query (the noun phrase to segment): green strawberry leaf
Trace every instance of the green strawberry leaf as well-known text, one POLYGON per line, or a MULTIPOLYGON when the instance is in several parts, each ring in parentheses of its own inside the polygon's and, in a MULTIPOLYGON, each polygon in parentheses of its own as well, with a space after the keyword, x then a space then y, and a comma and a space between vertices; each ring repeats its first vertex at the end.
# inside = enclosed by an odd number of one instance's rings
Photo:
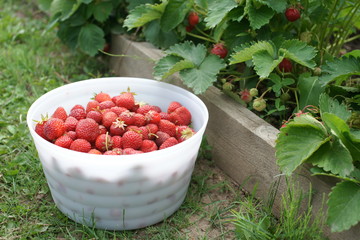
POLYGON ((317 52, 314 47, 308 45, 304 42, 296 39, 291 39, 293 40, 286 40, 281 46, 279 50, 279 54, 284 54, 284 57, 292 60, 302 65, 312 69, 316 66, 316 64, 313 59, 315 58, 317 52))
POLYGON ((175 73, 180 71, 181 70, 195 67, 195 65, 191 62, 187 60, 184 60, 179 57, 171 55, 169 55, 164 57, 159 60, 154 68, 154 78, 157 80, 162 80, 175 73))
POLYGON ((329 141, 322 145, 307 161, 313 164, 322 168, 326 171, 330 172, 334 174, 337 174, 343 177, 349 176, 354 169, 352 157, 350 153, 346 147, 336 138, 332 141, 329 141))
POLYGON ((295 83, 295 80, 290 78, 280 78, 280 76, 276 74, 273 73, 269 75, 269 79, 275 84, 272 87, 272 89, 275 93, 278 98, 281 94, 282 93, 281 90, 284 86, 287 86, 292 84, 295 83))
POLYGON ((322 68, 323 77, 322 75, 320 79, 320 80, 323 85, 325 85, 331 82, 336 81, 336 84, 339 85, 345 80, 354 75, 360 75, 360 58, 356 58, 352 56, 347 57, 337 58, 334 61, 328 62, 322 68))
POLYGON ((217 79, 216 77, 220 70, 225 67, 224 61, 215 55, 208 55, 200 65, 196 68, 185 69, 180 71, 180 76, 183 80, 184 84, 193 89, 195 94, 200 94, 206 91, 208 87, 212 86, 217 79))
POLYGON ((235 53, 231 55, 230 64, 234 64, 244 62, 252 59, 253 55, 258 52, 265 50, 269 53, 270 56, 275 56, 275 49, 272 43, 268 41, 260 41, 256 43, 254 43, 251 45, 244 44, 234 49, 235 53))
POLYGON ((331 226, 331 231, 336 232, 340 232, 348 229, 352 226, 356 225, 360 220, 360 204, 359 206, 360 198, 360 185, 350 181, 344 181, 339 183, 334 187, 329 195, 329 199, 327 203, 328 207, 328 212, 327 223, 331 226))
POLYGON ((87 24, 83 26, 82 25, 78 38, 78 42, 80 49, 91 56, 93 56, 97 54, 98 50, 103 48, 105 44, 104 33, 102 29, 98 26, 94 24, 87 24))
POLYGON ((167 3, 166 1, 162 2, 164 3, 151 5, 152 4, 143 4, 136 7, 130 11, 124 22, 124 26, 131 30, 131 29, 143 26, 148 23, 154 20, 159 19, 160 19, 163 13, 167 3))
POLYGON ((263 26, 269 23, 270 19, 274 16, 275 12, 270 8, 267 6, 263 5, 259 8, 256 8, 253 4, 249 4, 248 9, 248 18, 249 16, 250 26, 254 29, 259 29, 263 26))
POLYGON ((340 104, 337 100, 332 98, 326 94, 324 93, 320 95, 319 103, 320 111, 321 115, 322 114, 325 112, 331 113, 334 114, 343 120, 346 121, 350 118, 351 114, 350 110, 349 112, 345 104, 343 103, 340 104))
POLYGON ((209 0, 208 3, 208 11, 207 15, 204 20, 206 22, 206 26, 209 28, 213 28, 219 24, 231 10, 237 7, 237 3, 233 0, 224 0, 220 1, 214 0, 209 0))
POLYGON ((93 15, 96 20, 100 22, 104 22, 110 15, 112 11, 113 7, 111 2, 101 2, 97 4, 95 4, 94 8, 93 15))
POLYGON ((278 13, 283 13, 288 5, 286 0, 256 0, 256 1, 266 5, 271 8, 278 13))
POLYGON ((207 52, 205 45, 201 44, 195 45, 193 42, 187 41, 186 42, 178 44, 175 45, 170 47, 169 49, 165 51, 168 54, 178 56, 183 58, 193 63, 197 66, 201 66, 200 65, 204 60, 206 56, 207 52))
POLYGON ((62 23, 59 24, 59 29, 57 33, 58 37, 60 38, 62 42, 66 44, 69 48, 74 49, 78 46, 78 40, 81 29, 81 27, 80 26, 76 27, 70 27, 69 25, 62 23))
POLYGON ((307 106, 309 105, 313 105, 317 106, 319 101, 319 97, 320 95, 324 90, 324 89, 321 85, 317 76, 313 76, 312 77, 310 73, 304 73, 299 76, 298 83, 298 88, 300 93, 299 104, 299 108, 302 109, 307 106))
POLYGON ((324 129, 319 127, 319 123, 315 124, 311 124, 311 122, 318 122, 316 119, 308 115, 302 115, 294 118, 299 120, 288 123, 285 127, 280 129, 280 133, 277 138, 275 147, 276 151, 277 164, 280 168, 283 173, 290 175, 294 170, 308 159, 316 151, 325 143, 329 141, 330 139, 324 129))
POLYGON ((322 120, 324 121, 325 125, 329 127, 331 129, 335 136, 337 136, 350 152, 352 157, 354 161, 360 161, 360 139, 356 138, 350 131, 349 127, 344 120, 334 114, 326 112, 322 114, 322 120))
POLYGON ((166 6, 160 21, 160 23, 162 30, 166 32, 172 30, 184 20, 187 14, 191 8, 192 6, 192 2, 187 0, 170 0, 166 6))
POLYGON ((268 51, 264 50, 256 52, 252 55, 253 60, 254 68, 257 74, 259 75, 260 79, 264 79, 268 77, 271 72, 277 67, 282 60, 282 58, 276 59, 274 59, 272 55, 270 55, 268 51))
POLYGON ((160 48, 165 48, 165 49, 175 44, 179 41, 177 36, 175 32, 173 31, 165 32, 161 29, 159 20, 155 20, 147 24, 144 30, 144 34, 147 41, 160 48))
POLYGON ((81 4, 81 2, 78 2, 74 0, 54 0, 51 4, 50 8, 50 12, 54 15, 60 12, 61 14, 61 21, 63 21, 67 19, 78 9, 81 4))

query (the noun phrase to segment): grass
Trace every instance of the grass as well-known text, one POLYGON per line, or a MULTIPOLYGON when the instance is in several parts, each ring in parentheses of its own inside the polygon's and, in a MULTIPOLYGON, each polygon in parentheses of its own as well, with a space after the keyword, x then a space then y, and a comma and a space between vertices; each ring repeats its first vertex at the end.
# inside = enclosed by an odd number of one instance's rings
MULTIPOLYGON (((202 145, 200 155, 205 157, 197 161, 186 199, 180 209, 171 216, 160 223, 143 229, 131 231, 109 231, 90 228, 74 222, 65 216, 58 210, 53 201, 34 145, 26 124, 26 113, 32 102, 45 93, 55 88, 71 82, 109 75, 106 62, 101 55, 91 58, 80 53, 75 53, 65 47, 57 37, 55 31, 45 31, 49 18, 36 8, 35 0, 8 0, 0 2, 0 106, 0 188, 0 240, 17 239, 157 239, 234 239, 236 222, 229 220, 230 210, 234 213, 245 204, 248 214, 265 213, 276 223, 282 221, 274 217, 253 198, 246 198, 238 185, 234 184, 215 167, 212 161, 206 160, 209 155, 209 147, 206 143, 202 145)), ((289 218, 284 227, 292 228, 294 221, 289 218)), ((257 224, 257 219, 251 218, 252 224, 257 224)))

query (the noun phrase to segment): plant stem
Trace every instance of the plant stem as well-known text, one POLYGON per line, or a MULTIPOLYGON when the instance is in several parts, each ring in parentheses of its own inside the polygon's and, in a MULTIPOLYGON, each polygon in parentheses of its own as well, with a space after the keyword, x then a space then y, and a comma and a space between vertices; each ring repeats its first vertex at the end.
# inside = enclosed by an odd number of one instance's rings
POLYGON ((206 37, 204 37, 200 35, 189 32, 186 33, 186 34, 193 37, 204 40, 209 42, 216 43, 213 39, 206 37))

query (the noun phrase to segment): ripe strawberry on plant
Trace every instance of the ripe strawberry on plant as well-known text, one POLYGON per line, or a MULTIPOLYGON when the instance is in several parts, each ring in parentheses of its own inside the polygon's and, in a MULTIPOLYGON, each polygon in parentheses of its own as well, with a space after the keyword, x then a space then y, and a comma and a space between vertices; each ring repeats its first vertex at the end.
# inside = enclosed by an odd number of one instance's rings
POLYGON ((280 62, 280 64, 278 66, 280 71, 285 72, 291 72, 292 70, 292 64, 290 60, 285 58, 280 62))
POLYGON ((240 91, 241 99, 246 103, 247 103, 251 102, 253 97, 252 96, 250 93, 251 92, 247 89, 242 90, 244 91, 240 91))
POLYGON ((44 125, 44 134, 47 140, 54 140, 56 139, 64 134, 66 130, 65 125, 63 120, 56 118, 50 118, 44 125))
POLYGON ((86 118, 79 121, 76 127, 75 131, 77 135, 77 138, 84 139, 90 142, 94 142, 98 136, 99 134, 99 130, 98 132, 99 126, 99 124, 94 120, 90 118, 86 118))
POLYGON ((221 58, 225 58, 227 56, 228 52, 227 48, 225 47, 223 43, 216 43, 218 44, 214 44, 213 48, 211 49, 211 53, 217 55, 221 58))
POLYGON ((84 152, 86 153, 90 151, 91 149, 91 145, 87 140, 83 139, 77 139, 73 141, 70 146, 70 149, 75 151, 84 152))
POLYGON ((55 140, 54 144, 61 147, 69 149, 73 141, 74 140, 67 135, 63 135, 61 136, 55 140))
POLYGON ((122 145, 123 149, 128 148, 132 148, 136 150, 140 149, 143 139, 142 141, 142 136, 141 134, 134 131, 128 131, 124 133, 122 137, 122 145))
POLYGON ((52 116, 52 118, 58 118, 64 121, 66 120, 68 116, 66 110, 62 107, 61 106, 57 108, 54 112, 52 116))
POLYGON ((194 26, 198 24, 200 19, 199 18, 198 13, 193 11, 191 11, 188 16, 188 22, 190 26, 194 26))
POLYGON ((288 21, 293 22, 297 20, 301 17, 300 11, 296 8, 294 7, 290 7, 286 9, 285 14, 286 17, 288 21))

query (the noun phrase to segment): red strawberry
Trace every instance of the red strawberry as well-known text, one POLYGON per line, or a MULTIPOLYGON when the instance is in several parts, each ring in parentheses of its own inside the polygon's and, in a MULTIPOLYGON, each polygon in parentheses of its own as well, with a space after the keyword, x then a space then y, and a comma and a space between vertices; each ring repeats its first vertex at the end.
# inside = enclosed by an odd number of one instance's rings
POLYGON ((75 131, 68 131, 64 133, 66 134, 65 135, 69 136, 72 140, 78 139, 77 138, 77 136, 75 131))
POLYGON ((99 125, 99 134, 106 134, 108 131, 106 127, 102 125, 99 125))
POLYGON ((159 125, 150 123, 145 126, 148 130, 148 138, 144 138, 146 139, 150 139, 152 140, 156 138, 156 134, 158 131, 158 126, 159 125))
POLYGON ((124 92, 116 98, 116 105, 120 107, 124 107, 130 110, 131 109, 135 106, 135 99, 133 93, 129 92, 124 92))
POLYGON ((99 102, 95 100, 91 100, 93 101, 89 101, 87 104, 86 109, 86 113, 87 113, 91 111, 101 110, 100 109, 99 102))
POLYGON ((116 153, 118 155, 122 155, 123 154, 123 150, 120 148, 113 148, 112 151, 116 153))
POLYGON ((228 51, 226 47, 225 47, 223 43, 219 43, 215 44, 211 50, 211 53, 217 55, 221 58, 225 58, 227 55, 228 51))
POLYGON ((174 101, 170 103, 168 107, 167 112, 168 113, 170 114, 171 112, 176 111, 174 110, 182 106, 182 104, 178 102, 174 101))
POLYGON ((149 133, 150 134, 149 130, 146 126, 143 126, 139 127, 139 128, 141 135, 142 133, 143 140, 147 139, 148 141, 149 137, 149 133))
POLYGON ((41 120, 39 121, 35 121, 36 123, 35 128, 35 132, 43 138, 46 139, 46 136, 44 134, 44 125, 48 119, 48 116, 45 116, 41 115, 41 120))
POLYGON ((144 106, 140 106, 136 111, 136 113, 139 113, 145 115, 147 112, 152 111, 156 111, 157 113, 158 108, 156 106, 150 105, 142 105, 144 106))
POLYGON ((195 133, 195 131, 193 129, 188 126, 177 126, 176 131, 176 139, 177 139, 179 143, 184 141, 192 137, 195 133))
POLYGON ((161 145, 159 148, 159 150, 161 150, 175 145, 179 143, 178 142, 176 138, 175 137, 171 137, 169 138, 162 144, 161 145))
POLYGON ((158 124, 161 119, 161 117, 160 113, 153 110, 151 110, 146 113, 145 114, 145 118, 147 123, 149 123, 158 124))
POLYGON ((96 138, 95 145, 96 149, 98 149, 100 151, 104 152, 112 149, 113 141, 112 143, 112 138, 107 134, 101 134, 96 138))
POLYGON ((151 140, 143 140, 142 145, 140 148, 141 151, 146 152, 150 152, 158 150, 158 148, 155 142, 151 140))
POLYGON ((122 107, 114 106, 115 107, 111 107, 110 110, 118 115, 118 116, 122 113, 129 110, 127 110, 127 109, 122 107))
POLYGON ((120 120, 121 119, 116 119, 116 121, 114 121, 110 127, 110 134, 114 136, 115 135, 122 136, 124 133, 126 129, 126 125, 127 126, 124 121, 120 120))
POLYGON ((87 140, 83 139, 77 139, 73 141, 70 146, 70 149, 75 151, 84 152, 86 153, 90 151, 91 149, 91 145, 87 140))
POLYGON ((119 115, 119 119, 125 122, 126 125, 132 125, 134 122, 134 117, 133 119, 134 113, 129 111, 126 111, 124 112, 119 115))
POLYGON ((109 111, 111 112, 107 112, 103 114, 102 121, 102 125, 106 127, 106 128, 110 128, 110 126, 111 126, 113 122, 115 122, 118 117, 116 113, 109 111))
POLYGON ((105 109, 109 109, 116 106, 114 102, 110 100, 105 100, 107 101, 104 101, 100 103, 99 102, 99 106, 101 110, 105 109))
POLYGON ((144 115, 139 113, 135 113, 133 116, 133 121, 132 125, 133 124, 140 127, 140 126, 144 126, 146 124, 146 120, 144 115))
POLYGON ((164 132, 168 134, 172 137, 175 136, 176 132, 176 125, 170 121, 162 119, 162 121, 161 119, 158 125, 159 129, 159 131, 160 131, 164 132))
POLYGON ((190 26, 194 26, 198 24, 199 22, 199 17, 197 13, 195 12, 190 12, 188 16, 188 22, 190 26))
POLYGON ((111 101, 112 99, 109 94, 103 92, 99 92, 101 93, 96 94, 94 98, 94 100, 98 101, 100 103, 104 101, 110 100, 111 101))
POLYGON ((58 107, 54 112, 52 116, 52 118, 58 118, 64 121, 66 120, 68 116, 66 110, 62 107, 58 107))
POLYGON ((107 150, 109 151, 105 151, 103 155, 118 155, 118 153, 112 150, 107 150))
POLYGON ((73 141, 74 140, 67 135, 63 135, 56 139, 56 141, 54 143, 55 145, 65 148, 69 149, 73 141))
POLYGON ((123 150, 123 154, 126 155, 138 154, 143 153, 142 151, 133 149, 134 148, 126 148, 124 149, 123 150))
POLYGON ((186 32, 190 32, 196 27, 189 25, 188 25, 185 27, 186 31, 186 32))
POLYGON ((73 110, 77 109, 81 109, 85 111, 85 109, 82 105, 76 104, 78 105, 74 105, 71 109, 70 111, 73 110))
POLYGON ((170 122, 170 114, 165 112, 160 112, 160 115, 161 119, 169 120, 170 122))
POLYGON ((171 113, 170 114, 170 118, 171 122, 172 122, 177 125, 188 125, 191 123, 191 119, 192 117, 190 111, 185 107, 183 106, 176 109, 171 113))
POLYGON ((69 116, 75 117, 78 120, 85 119, 86 117, 86 111, 82 108, 74 108, 76 109, 72 109, 69 114, 69 116))
POLYGON ((280 64, 278 66, 280 71, 285 72, 291 72, 292 70, 292 64, 290 60, 285 58, 280 62, 280 64))
POLYGON ((84 139, 90 142, 94 142, 98 136, 99 134, 99 124, 94 120, 90 118, 86 118, 79 121, 76 127, 75 131, 78 139, 84 139))
POLYGON ((78 121, 75 117, 69 116, 68 116, 64 123, 66 128, 66 131, 75 131, 76 126, 78 122, 78 121))
POLYGON ((241 99, 245 102, 247 103, 251 102, 253 97, 252 96, 250 93, 251 92, 247 89, 242 90, 244 91, 240 91, 241 99))
POLYGON ((102 113, 101 113, 98 111, 92 110, 88 112, 86 116, 86 118, 90 118, 94 120, 98 123, 100 123, 98 124, 102 123, 102 113))
POLYGON ((157 133, 156 131, 156 135, 155 144, 156 142, 157 146, 161 146, 163 142, 164 143, 169 137, 170 139, 170 135, 164 132, 160 131, 158 131, 157 133))
POLYGON ((103 52, 107 52, 106 53, 110 52, 110 44, 109 43, 105 43, 105 44, 103 48, 103 52))
POLYGON ((112 144, 113 149, 116 148, 121 148, 122 146, 122 137, 120 136, 112 136, 111 138, 113 145, 112 144))
POLYGON ((92 149, 87 153, 91 154, 95 154, 102 155, 102 154, 99 150, 95 149, 92 149))
POLYGON ((293 22, 300 18, 301 16, 300 12, 297 8, 293 7, 289 7, 287 10, 286 8, 285 15, 288 21, 293 22))
POLYGON ((61 136, 65 133, 66 130, 65 125, 63 120, 56 118, 50 118, 44 125, 44 134, 46 138, 50 140, 54 140, 61 136))
POLYGON ((141 134, 134 131, 128 131, 124 133, 122 137, 122 145, 123 149, 128 148, 132 148, 136 150, 137 150, 141 147, 142 143, 142 136, 141 134))

